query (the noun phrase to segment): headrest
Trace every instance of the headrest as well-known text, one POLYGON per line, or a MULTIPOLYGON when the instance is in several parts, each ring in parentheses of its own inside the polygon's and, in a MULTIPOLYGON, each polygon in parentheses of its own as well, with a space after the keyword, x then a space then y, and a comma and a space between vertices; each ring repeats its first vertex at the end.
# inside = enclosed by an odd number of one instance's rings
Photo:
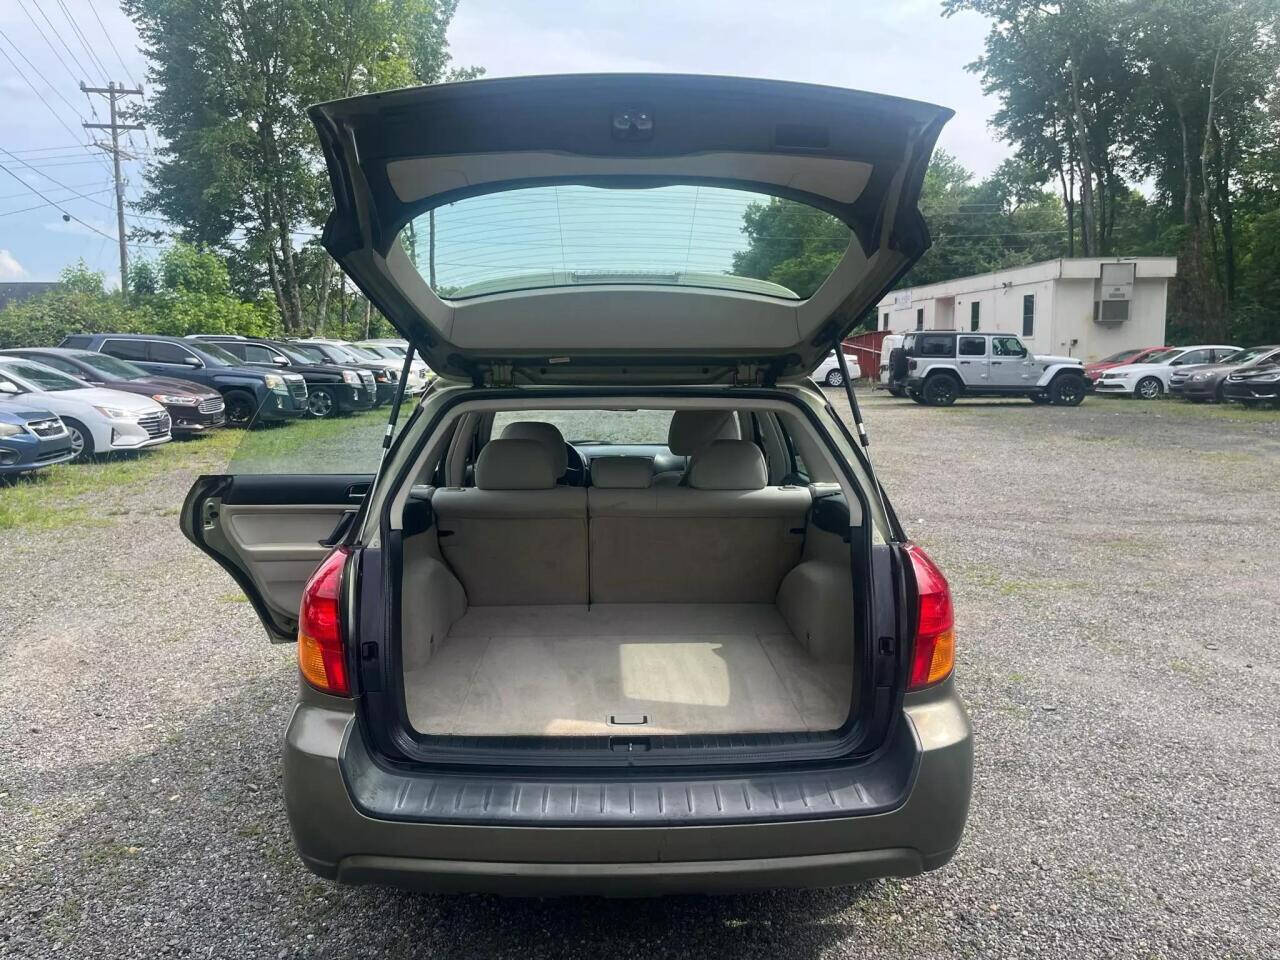
POLYGON ((693 456, 689 476, 689 486, 696 489, 713 490, 753 490, 765 488, 768 481, 767 468, 761 451, 752 441, 733 439, 717 439, 693 456))
POLYGON ((568 456, 565 441, 560 431, 553 424, 537 421, 518 421, 507 424, 501 435, 501 439, 517 439, 534 440, 543 444, 551 458, 554 476, 557 480, 565 474, 568 464, 568 456))
POLYGON ((740 436, 733 412, 726 410, 678 410, 674 414, 670 423, 668 438, 668 447, 672 453, 681 456, 689 456, 716 439, 736 439, 740 436))
POLYGON ((596 457, 592 460, 590 466, 593 486, 601 488, 619 488, 638 489, 651 487, 653 473, 653 458, 638 456, 619 456, 596 457))
POLYGON ((551 459, 543 444, 535 440, 519 439, 496 439, 488 442, 482 449, 475 468, 475 480, 477 488, 492 490, 511 490, 550 489, 556 486, 556 479, 553 475, 551 459))

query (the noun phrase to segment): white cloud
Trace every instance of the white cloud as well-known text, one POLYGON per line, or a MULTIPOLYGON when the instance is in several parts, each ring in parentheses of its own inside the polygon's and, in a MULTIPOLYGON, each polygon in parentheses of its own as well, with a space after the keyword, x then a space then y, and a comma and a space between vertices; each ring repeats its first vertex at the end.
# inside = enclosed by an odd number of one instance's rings
POLYGON ((21 280, 27 275, 27 271, 7 249, 0 249, 0 280, 21 280))

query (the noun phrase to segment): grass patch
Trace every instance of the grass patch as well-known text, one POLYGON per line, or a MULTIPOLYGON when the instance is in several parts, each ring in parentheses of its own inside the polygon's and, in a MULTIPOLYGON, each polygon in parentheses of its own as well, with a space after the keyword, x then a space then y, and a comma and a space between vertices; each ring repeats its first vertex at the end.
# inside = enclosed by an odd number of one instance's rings
POLYGON ((190 441, 176 441, 136 453, 111 454, 89 463, 59 465, 31 474, 21 476, 0 485, 0 529, 52 530, 74 525, 102 526, 111 523, 110 517, 127 513, 117 508, 92 513, 86 500, 124 489, 141 487, 158 475, 176 469, 223 470, 241 435, 236 432, 223 430, 190 441))
MULTIPOLYGON (((377 467, 388 410, 383 408, 352 416, 323 420, 306 419, 245 431, 225 428, 190 440, 179 440, 135 453, 113 453, 88 463, 59 465, 0 483, 0 529, 52 530, 72 526, 104 526, 132 512, 128 506, 102 504, 111 494, 144 488, 157 477, 176 470, 210 473, 238 472, 272 474, 339 473, 372 473, 377 467)), ((177 516, 180 506, 176 503, 159 509, 160 516, 177 516)), ((406 402, 398 422, 403 425, 414 405, 406 402)))
POLYGON ((1257 407, 1251 408, 1235 402, 1219 403, 1194 403, 1167 396, 1155 401, 1143 401, 1117 397, 1105 398, 1108 402, 1124 406, 1122 411, 1142 416, 1164 416, 1191 419, 1239 422, 1280 424, 1280 409, 1271 407, 1257 407))

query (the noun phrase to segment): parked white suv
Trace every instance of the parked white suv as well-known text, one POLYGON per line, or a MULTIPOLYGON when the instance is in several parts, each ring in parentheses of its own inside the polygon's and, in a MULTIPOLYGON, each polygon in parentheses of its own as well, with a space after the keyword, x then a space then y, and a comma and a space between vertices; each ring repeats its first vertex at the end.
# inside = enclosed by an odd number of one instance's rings
POLYGON ((148 397, 105 388, 98 388, 38 362, 18 357, 0 356, 0 383, 10 383, 20 393, 31 394, 42 409, 47 409, 61 417, 69 433, 76 460, 84 459, 96 453, 139 449, 168 442, 171 438, 171 420, 166 408, 148 397))
POLYGON ((1000 333, 930 331, 905 335, 899 364, 906 367, 897 379, 911 399, 922 404, 949 405, 961 396, 1023 396, 1034 402, 1073 406, 1080 404, 1091 388, 1079 358, 1034 354, 1016 335, 1000 333))
POLYGON ((1240 350, 1237 346, 1215 344, 1172 348, 1148 357, 1143 363, 1122 365, 1104 371, 1094 386, 1099 394, 1127 395, 1146 400, 1156 399, 1168 391, 1172 374, 1181 367, 1215 363, 1240 350))

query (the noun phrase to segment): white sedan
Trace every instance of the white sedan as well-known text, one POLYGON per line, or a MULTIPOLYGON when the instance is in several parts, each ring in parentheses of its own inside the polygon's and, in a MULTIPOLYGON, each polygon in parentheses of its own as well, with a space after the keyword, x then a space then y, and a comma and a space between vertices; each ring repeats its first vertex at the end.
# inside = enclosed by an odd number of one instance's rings
POLYGON ((83 460, 97 453, 140 449, 168 442, 171 438, 171 420, 164 407, 148 397, 105 388, 93 387, 84 382, 38 362, 18 357, 0 356, 0 391, 11 395, 26 394, 42 408, 60 416, 70 434, 75 460, 83 460))
POLYGON ((1197 345, 1185 347, 1170 348, 1162 352, 1150 355, 1143 363, 1127 364, 1105 370, 1095 383, 1095 393, 1126 395, 1148 400, 1156 399, 1168 391, 1171 374, 1181 367, 1216 362, 1237 351, 1238 347, 1227 345, 1197 345))
MULTIPOLYGON (((812 375, 814 380, 835 387, 843 386, 844 378, 834 350, 817 366, 812 375)), ((855 380, 860 379, 862 375, 858 360, 853 356, 846 353, 846 359, 850 376, 855 380)))

